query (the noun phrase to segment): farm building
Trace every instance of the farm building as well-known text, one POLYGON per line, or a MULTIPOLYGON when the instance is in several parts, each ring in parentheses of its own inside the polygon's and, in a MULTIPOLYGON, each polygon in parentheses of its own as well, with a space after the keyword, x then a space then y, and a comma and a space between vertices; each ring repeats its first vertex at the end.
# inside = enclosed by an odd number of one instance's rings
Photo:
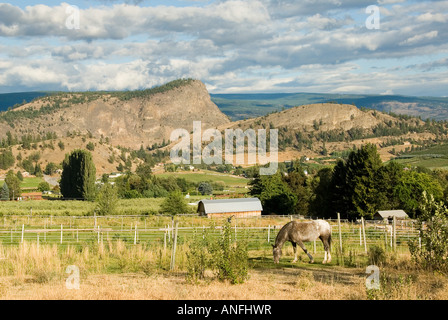
POLYGON ((222 217, 229 216, 233 215, 237 217, 246 217, 261 216, 262 208, 261 201, 257 198, 238 198, 234 199, 203 200, 199 201, 197 211, 201 216, 214 217, 222 217))
POLYGON ((21 200, 43 200, 42 196, 42 192, 31 192, 27 193, 23 193, 21 198, 23 199, 21 200))
POLYGON ((374 216, 374 220, 382 220, 386 219, 390 220, 394 217, 399 220, 401 219, 405 219, 409 218, 405 211, 401 210, 386 210, 382 211, 378 211, 374 216))

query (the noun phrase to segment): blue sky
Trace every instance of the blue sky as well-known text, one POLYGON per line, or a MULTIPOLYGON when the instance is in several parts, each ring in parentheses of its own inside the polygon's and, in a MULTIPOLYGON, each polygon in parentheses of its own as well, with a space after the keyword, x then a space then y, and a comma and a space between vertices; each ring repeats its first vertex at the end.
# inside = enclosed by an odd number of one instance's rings
POLYGON ((167 1, 145 0, 46 1, 42 2, 29 0, 0 3, 0 93, 41 90, 132 90, 153 87, 177 78, 194 78, 203 81, 211 93, 280 92, 304 92, 448 96, 448 1, 364 0, 194 0, 171 0, 167 1), (370 15, 365 9, 374 4, 379 10, 379 29, 367 29, 366 22, 370 15), (79 28, 70 28, 76 21, 79 28))

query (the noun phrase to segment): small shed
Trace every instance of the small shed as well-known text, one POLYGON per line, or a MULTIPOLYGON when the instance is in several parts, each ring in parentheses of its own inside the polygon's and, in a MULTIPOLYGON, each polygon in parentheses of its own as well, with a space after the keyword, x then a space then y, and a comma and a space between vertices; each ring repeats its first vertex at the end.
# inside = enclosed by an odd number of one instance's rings
POLYGON ((233 215, 237 217, 248 217, 261 216, 262 208, 261 201, 257 198, 236 198, 234 199, 201 200, 198 204, 198 208, 197 212, 202 216, 213 217, 224 217, 233 215))
POLYGON ((400 220, 409 218, 409 217, 404 210, 384 210, 382 211, 378 211, 374 216, 374 220, 386 220, 384 219, 392 220, 394 216, 397 220, 400 220))

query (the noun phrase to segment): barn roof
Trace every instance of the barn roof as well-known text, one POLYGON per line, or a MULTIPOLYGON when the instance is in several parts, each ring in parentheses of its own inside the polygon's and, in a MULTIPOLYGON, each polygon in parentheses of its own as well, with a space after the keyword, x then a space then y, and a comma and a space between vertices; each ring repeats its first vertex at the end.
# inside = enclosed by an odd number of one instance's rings
POLYGON ((260 200, 257 198, 238 198, 234 199, 229 199, 207 200, 203 200, 199 201, 198 212, 200 208, 202 203, 206 214, 215 213, 239 212, 256 211, 262 211, 262 206, 260 200))
POLYGON ((379 214, 382 218, 386 219, 387 218, 393 218, 394 216, 397 218, 408 218, 408 216, 405 211, 401 210, 381 210, 383 211, 378 211, 377 214, 379 214))

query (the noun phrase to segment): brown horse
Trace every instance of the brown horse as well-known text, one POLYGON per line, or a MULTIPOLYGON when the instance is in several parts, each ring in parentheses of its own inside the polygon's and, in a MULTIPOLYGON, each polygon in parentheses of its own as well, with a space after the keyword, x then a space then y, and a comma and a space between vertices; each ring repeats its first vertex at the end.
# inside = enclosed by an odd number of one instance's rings
POLYGON ((274 263, 278 263, 282 253, 281 249, 285 242, 289 241, 292 243, 294 251, 294 258, 293 263, 297 262, 297 243, 310 258, 310 263, 314 262, 313 257, 308 252, 303 243, 304 242, 314 241, 319 238, 324 245, 325 255, 323 263, 331 262, 331 256, 330 252, 331 248, 331 228, 328 222, 321 220, 315 220, 307 222, 292 221, 283 226, 277 235, 273 249, 274 263))

